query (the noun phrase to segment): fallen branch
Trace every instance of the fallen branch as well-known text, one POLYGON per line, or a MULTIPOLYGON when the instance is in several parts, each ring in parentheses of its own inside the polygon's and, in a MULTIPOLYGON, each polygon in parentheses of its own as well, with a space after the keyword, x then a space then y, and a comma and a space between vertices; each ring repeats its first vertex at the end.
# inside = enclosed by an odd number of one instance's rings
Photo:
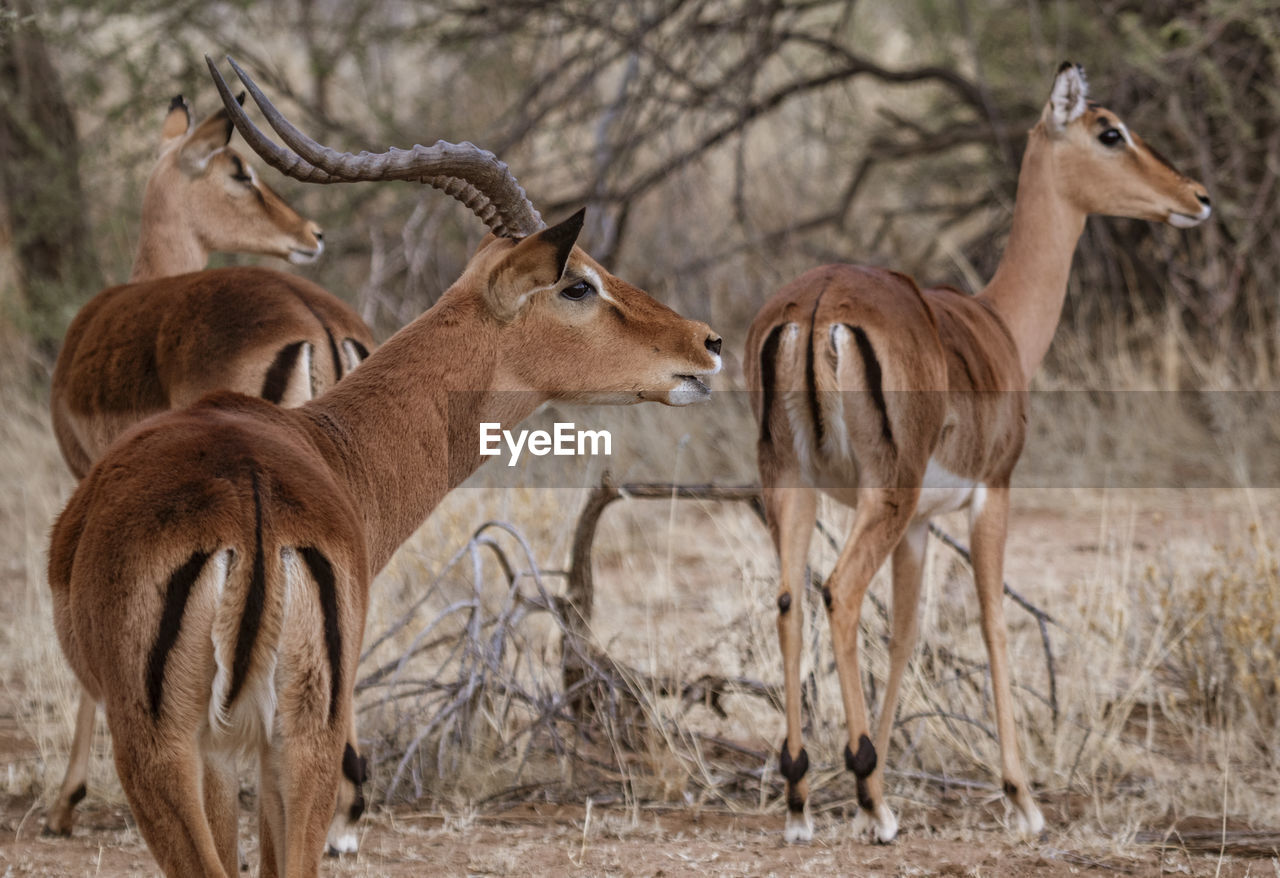
POLYGON ((1280 831, 1272 830, 1251 831, 1245 830, 1222 831, 1218 830, 1183 831, 1171 829, 1164 831, 1141 831, 1135 834, 1135 843, 1162 848, 1171 848, 1191 853, 1260 858, 1280 858, 1280 831))

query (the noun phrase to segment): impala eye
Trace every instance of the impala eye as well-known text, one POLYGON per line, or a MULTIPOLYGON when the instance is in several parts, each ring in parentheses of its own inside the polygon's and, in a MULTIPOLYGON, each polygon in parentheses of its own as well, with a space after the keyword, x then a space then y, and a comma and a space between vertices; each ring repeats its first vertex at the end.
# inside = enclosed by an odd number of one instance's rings
POLYGON ((568 299, 576 301, 584 299, 596 292, 595 288, 588 282, 583 279, 561 290, 561 295, 568 299))
POLYGON ((1110 147, 1114 147, 1123 142, 1124 138, 1122 133, 1119 129, 1113 128, 1108 128, 1098 135, 1098 140, 1105 146, 1110 147))

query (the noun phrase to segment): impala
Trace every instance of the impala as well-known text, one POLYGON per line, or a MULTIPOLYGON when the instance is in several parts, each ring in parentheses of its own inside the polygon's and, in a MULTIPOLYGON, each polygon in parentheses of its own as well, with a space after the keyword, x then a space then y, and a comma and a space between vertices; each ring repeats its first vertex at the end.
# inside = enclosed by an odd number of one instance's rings
MULTIPOLYGON (((173 99, 162 126, 159 157, 145 187, 140 235, 130 283, 105 290, 88 302, 72 321, 55 367, 51 391, 52 422, 63 456, 74 475, 80 480, 120 432, 158 411, 185 406, 213 389, 233 389, 287 405, 302 404, 355 367, 373 345, 368 329, 349 306, 306 279, 256 267, 202 271, 212 251, 246 252, 277 256, 299 264, 314 261, 323 250, 321 231, 261 182, 252 166, 227 145, 234 129, 225 108, 194 125, 188 105, 180 95, 173 99)), ((72 830, 75 806, 84 796, 96 708, 94 699, 82 693, 68 771, 46 819, 46 833, 66 835, 72 830)), ((359 788, 363 765, 354 751, 344 762, 352 786, 345 786, 328 842, 333 851, 355 851, 353 824, 363 806, 359 788)))
POLYGON ((167 875, 233 875, 236 870, 236 754, 258 756, 262 875, 314 876, 337 786, 371 579, 442 498, 480 465, 479 424, 513 426, 547 399, 690 404, 710 394, 702 379, 719 371, 721 339, 700 322, 687 320, 608 272, 575 245, 583 213, 548 229, 504 164, 468 143, 354 156, 316 145, 285 121, 237 66, 236 71, 291 152, 272 143, 247 120, 210 61, 225 106, 248 143, 275 167, 300 179, 322 182, 419 179, 460 198, 492 231, 435 306, 390 339, 357 370, 324 395, 294 410, 253 397, 225 392, 142 423, 112 447, 75 492, 52 531, 49 576, 60 643, 83 685, 105 703, 118 772, 141 832, 167 875))
POLYGON ((784 663, 786 726, 779 764, 787 785, 787 841, 808 840, 812 835, 802 731, 799 682, 804 574, 819 490, 856 510, 851 531, 823 590, 848 728, 845 765, 856 777, 859 811, 854 828, 884 843, 894 838, 898 824, 883 795, 883 771, 902 677, 917 634, 917 614, 929 518, 940 513, 969 508, 974 572, 993 685, 1004 787, 1020 832, 1038 835, 1044 824, 1022 767, 1015 731, 1002 600, 1002 573, 1011 475, 1024 444, 1028 383, 1046 353, 1060 316, 1074 249, 1089 213, 1120 215, 1191 228, 1211 213, 1205 188, 1177 171, 1126 127, 1115 112, 1089 101, 1082 69, 1068 63, 1061 66, 1040 120, 1031 131, 1020 171, 1010 239, 996 273, 982 293, 971 297, 946 288, 921 290, 905 275, 874 268, 835 264, 811 270, 778 291, 764 306, 749 329, 746 351, 747 378, 759 427, 758 460, 770 530, 780 559, 778 634, 784 663), (859 671, 857 635, 863 598, 874 574, 891 554, 893 601, 889 676, 873 744, 859 671))

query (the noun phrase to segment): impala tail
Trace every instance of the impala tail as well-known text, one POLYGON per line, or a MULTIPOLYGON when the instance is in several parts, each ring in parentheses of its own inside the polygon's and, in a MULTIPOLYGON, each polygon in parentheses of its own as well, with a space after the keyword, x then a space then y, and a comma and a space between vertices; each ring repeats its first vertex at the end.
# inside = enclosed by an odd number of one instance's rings
POLYGON ((269 552, 264 540, 263 486, 258 472, 250 468, 253 530, 246 534, 219 595, 211 633, 216 667, 208 707, 208 721, 215 740, 246 746, 269 739, 274 724, 277 701, 274 682, 284 613, 285 573, 278 552, 269 552))
POLYGON ((272 540, 270 521, 264 521, 264 510, 273 506, 259 473, 250 469, 254 526, 217 596, 217 605, 211 634, 216 667, 208 707, 209 725, 215 740, 243 747, 271 741, 282 726, 300 722, 329 727, 337 722, 344 675, 338 573, 324 552, 312 546, 281 546, 272 540))

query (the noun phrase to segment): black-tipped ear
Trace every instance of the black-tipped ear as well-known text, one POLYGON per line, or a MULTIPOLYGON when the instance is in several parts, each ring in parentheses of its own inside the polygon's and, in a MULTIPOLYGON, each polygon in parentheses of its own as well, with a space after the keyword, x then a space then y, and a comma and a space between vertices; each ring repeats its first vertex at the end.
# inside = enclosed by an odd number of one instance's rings
POLYGON ((235 129, 234 124, 225 107, 222 107, 195 126, 181 147, 180 157, 184 168, 188 173, 195 174, 202 173, 211 155, 227 146, 235 129))
POLYGON ((1048 131, 1055 136, 1083 114, 1087 108, 1088 86, 1082 66, 1068 62, 1063 63, 1056 74, 1050 97, 1042 116, 1048 131))
POLYGON ((584 206, 567 219, 539 233, 539 237, 556 248, 557 281, 562 277, 570 255, 583 226, 585 214, 584 206))
POLYGON ((172 98, 168 107, 161 131, 161 150, 165 148, 175 140, 185 135, 191 128, 190 108, 183 96, 179 94, 172 98))
POLYGON ((236 96, 236 102, 242 107, 245 103, 247 92, 243 90, 236 96))

